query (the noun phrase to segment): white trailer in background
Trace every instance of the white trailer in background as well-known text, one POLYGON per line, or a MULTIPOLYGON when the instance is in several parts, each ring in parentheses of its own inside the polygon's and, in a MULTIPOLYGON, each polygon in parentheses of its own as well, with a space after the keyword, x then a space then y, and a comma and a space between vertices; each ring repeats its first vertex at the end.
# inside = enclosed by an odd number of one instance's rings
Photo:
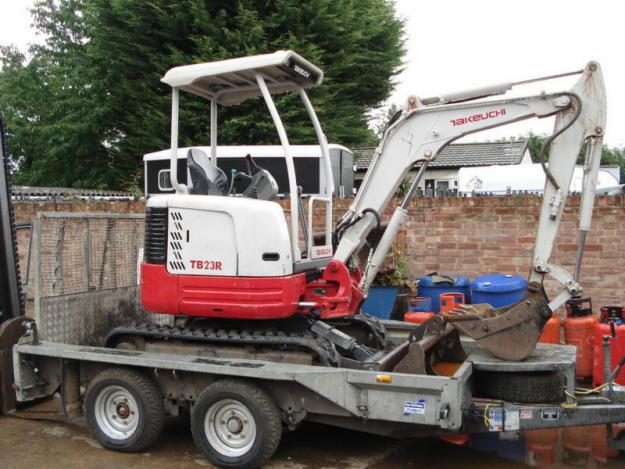
MULTIPOLYGON (((545 173, 539 163, 534 164, 508 165, 496 165, 485 167, 467 167, 459 169, 458 178, 458 190, 460 194, 485 193, 497 195, 503 195, 513 191, 537 192, 542 193, 545 186, 545 173)), ((607 191, 619 187, 619 182, 609 171, 600 169, 598 175, 596 192, 607 191)), ((582 166, 576 166, 569 190, 571 192, 581 192, 583 187, 584 170, 582 166)))
MULTIPOLYGON (((280 194, 288 193, 288 183, 287 170, 281 145, 238 145, 236 146, 216 146, 217 164, 229 178, 232 170, 246 171, 245 157, 248 153, 258 165, 272 174, 278 184, 280 194)), ((302 187, 302 195, 319 195, 325 193, 327 183, 325 174, 321 149, 320 145, 290 145, 298 184, 302 187)), ((170 169, 171 149, 146 154, 143 158, 145 179, 144 186, 146 196, 171 193, 175 192, 170 179, 170 169)), ((330 143, 328 149, 333 178, 334 196, 342 198, 351 196, 354 183, 353 154, 350 149, 342 145, 330 143)), ((183 183, 187 183, 187 154, 190 148, 184 147, 177 150, 178 160, 178 177, 183 183)), ((210 156, 211 146, 193 146, 210 156)))

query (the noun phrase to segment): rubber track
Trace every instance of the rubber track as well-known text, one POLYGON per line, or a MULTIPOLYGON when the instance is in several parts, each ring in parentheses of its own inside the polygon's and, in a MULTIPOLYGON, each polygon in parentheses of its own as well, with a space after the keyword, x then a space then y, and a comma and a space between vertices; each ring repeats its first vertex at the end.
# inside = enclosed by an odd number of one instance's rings
POLYGON ((232 329, 196 328, 191 327, 187 328, 160 326, 152 324, 142 324, 113 328, 106 340, 106 347, 113 347, 119 342, 129 336, 133 338, 137 337, 165 341, 171 340, 221 344, 233 344, 263 346, 269 346, 277 350, 295 347, 307 349, 317 355, 324 366, 338 366, 340 362, 340 356, 334 345, 330 341, 316 336, 310 332, 287 332, 270 330, 266 331, 256 331, 232 329))

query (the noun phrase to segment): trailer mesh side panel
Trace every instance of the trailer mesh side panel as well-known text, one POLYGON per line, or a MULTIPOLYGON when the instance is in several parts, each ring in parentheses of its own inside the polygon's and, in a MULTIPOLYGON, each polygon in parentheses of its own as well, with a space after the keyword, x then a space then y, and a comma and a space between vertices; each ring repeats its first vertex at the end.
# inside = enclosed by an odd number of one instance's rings
POLYGON ((41 216, 41 230, 39 242, 40 269, 39 286, 41 296, 46 297, 72 294, 137 285, 137 271, 139 250, 143 247, 143 229, 144 223, 142 218, 106 217, 90 217, 86 214, 75 214, 78 216, 56 217, 41 216))
POLYGON ((36 279, 33 290, 35 319, 38 323, 44 340, 85 345, 103 345, 108 332, 114 327, 136 323, 150 322, 160 324, 169 324, 172 316, 145 313, 142 309, 138 296, 138 269, 141 250, 144 246, 144 214, 68 213, 44 212, 39 214, 36 226, 35 259, 36 279))

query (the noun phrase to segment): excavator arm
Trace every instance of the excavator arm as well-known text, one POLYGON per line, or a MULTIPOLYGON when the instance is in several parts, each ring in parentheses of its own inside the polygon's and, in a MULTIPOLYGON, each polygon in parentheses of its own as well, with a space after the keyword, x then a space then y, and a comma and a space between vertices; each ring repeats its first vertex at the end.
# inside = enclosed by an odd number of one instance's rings
MULTIPOLYGON (((477 339, 494 354, 506 359, 523 359, 533 351, 542 327, 553 311, 582 290, 575 276, 549 262, 579 151, 587 141, 585 177, 580 216, 580 247, 577 258, 577 274, 581 263, 585 234, 589 231, 606 118, 606 100, 602 74, 598 63, 590 62, 582 71, 572 73, 582 75, 570 91, 526 97, 484 101, 482 97, 506 93, 515 83, 507 83, 439 98, 418 99, 411 96, 404 111, 388 126, 355 200, 337 225, 336 232, 339 242, 333 258, 344 263, 353 263, 354 256, 362 249, 367 237, 410 169, 419 164, 420 168, 407 195, 394 212, 377 246, 370 252, 359 287, 366 293, 395 238, 407 218, 407 208, 427 167, 449 143, 466 135, 528 119, 556 116, 554 132, 540 153, 545 154, 549 149, 549 165, 543 165, 547 176, 529 279, 527 299, 515 307, 504 310, 468 307, 449 318, 457 327, 477 339), (548 273, 563 286, 562 292, 549 304, 542 287, 543 279, 548 273), (519 342, 515 352, 510 352, 509 342, 512 338, 519 342)), ((536 81, 563 76, 559 75, 531 81, 536 81)))

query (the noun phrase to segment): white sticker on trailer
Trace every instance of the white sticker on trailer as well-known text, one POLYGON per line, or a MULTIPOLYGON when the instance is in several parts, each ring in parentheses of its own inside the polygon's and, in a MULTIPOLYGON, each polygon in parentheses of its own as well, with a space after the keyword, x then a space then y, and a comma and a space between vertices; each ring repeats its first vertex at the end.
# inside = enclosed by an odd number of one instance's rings
POLYGON ((505 431, 514 431, 519 430, 520 426, 519 417, 519 409, 513 410, 505 410, 505 416, 504 425, 505 431))
POLYGON ((426 401, 422 399, 417 401, 405 401, 404 403, 403 416, 417 415, 421 415, 425 414, 426 406, 426 401))
POLYGON ((425 414, 426 405, 425 400, 420 400, 416 401, 404 401, 404 411, 402 415, 407 416, 416 414, 419 415, 425 414))

